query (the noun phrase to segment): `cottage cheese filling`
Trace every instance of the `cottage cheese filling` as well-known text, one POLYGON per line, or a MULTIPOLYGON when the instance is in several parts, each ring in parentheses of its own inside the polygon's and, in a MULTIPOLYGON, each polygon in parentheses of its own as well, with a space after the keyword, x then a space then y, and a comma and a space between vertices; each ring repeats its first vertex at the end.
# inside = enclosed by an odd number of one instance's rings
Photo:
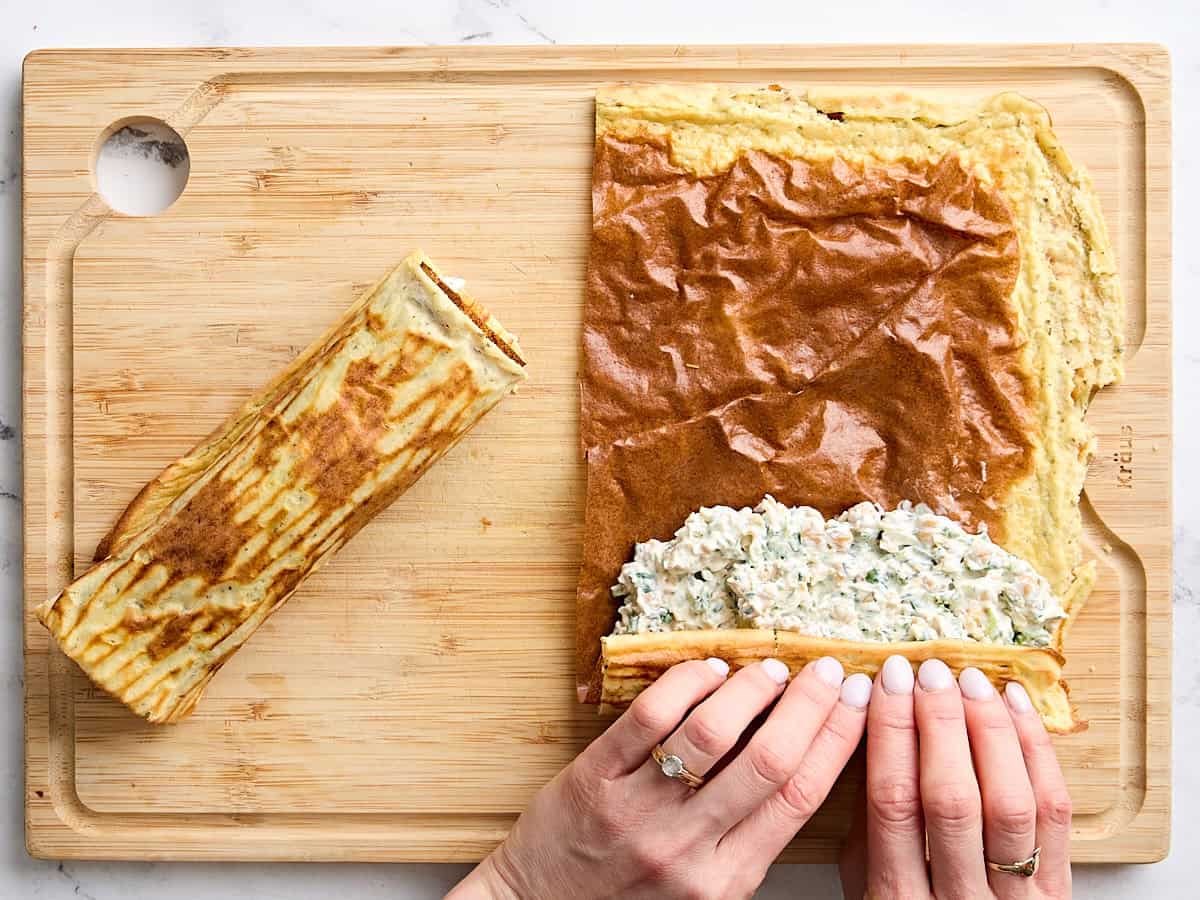
POLYGON ((922 504, 902 503, 890 512, 866 501, 829 520, 811 507, 786 507, 768 494, 755 509, 713 506, 692 513, 670 541, 652 540, 637 544, 633 561, 624 564, 612 594, 622 601, 614 634, 724 628, 779 628, 821 637, 886 642, 959 638, 995 644, 1048 646, 1065 612, 1045 581, 1028 563, 992 543, 984 529, 974 535, 922 504))

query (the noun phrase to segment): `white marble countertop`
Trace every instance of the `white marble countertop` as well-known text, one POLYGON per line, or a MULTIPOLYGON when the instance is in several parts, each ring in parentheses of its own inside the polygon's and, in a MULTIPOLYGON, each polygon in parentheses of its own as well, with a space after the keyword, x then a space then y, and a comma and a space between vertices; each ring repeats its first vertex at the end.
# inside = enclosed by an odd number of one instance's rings
MULTIPOLYGON (((1153 41, 1167 45, 1172 53, 1176 120, 1174 143, 1176 461, 1200 456, 1200 353, 1189 340, 1200 332, 1200 256, 1191 247, 1200 240, 1200 209, 1181 200, 1200 196, 1200 119, 1200 23, 1192 1, 1030 0, 971 2, 852 0, 814 4, 783 0, 699 0, 662 4, 647 0, 610 0, 591 11, 562 0, 432 0, 411 4, 364 0, 107 0, 28 0, 8 5, 0 16, 0 364, 0 595, 7 611, 0 623, 0 715, 8 725, 0 742, 0 782, 5 800, 0 816, 0 896, 139 900, 170 895, 185 898, 379 898, 438 896, 466 871, 462 866, 394 865, 59 863, 29 859, 22 835, 22 725, 20 462, 20 65, 25 52, 42 47, 501 43, 928 42, 1153 41)), ((1200 739, 1200 556, 1200 487, 1177 465, 1175 527, 1175 743, 1173 853, 1155 866, 1076 867, 1077 896, 1095 898, 1196 896, 1192 862, 1200 856, 1200 767, 1189 765, 1191 742, 1200 739)), ((776 866, 761 894, 765 897, 838 897, 833 867, 776 866)))

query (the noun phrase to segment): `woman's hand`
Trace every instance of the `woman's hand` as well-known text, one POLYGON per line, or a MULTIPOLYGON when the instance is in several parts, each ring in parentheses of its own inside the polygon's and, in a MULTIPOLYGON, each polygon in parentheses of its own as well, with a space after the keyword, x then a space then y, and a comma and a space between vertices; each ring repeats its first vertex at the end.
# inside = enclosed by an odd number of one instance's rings
POLYGON ((622 896, 737 898, 751 895, 780 851, 819 807, 862 737, 871 689, 870 678, 857 674, 843 681, 843 666, 829 657, 810 664, 787 686, 788 668, 776 659, 752 665, 727 678, 728 666, 718 659, 677 664, 638 697, 624 715, 537 795, 504 843, 450 894, 457 900, 476 897, 535 898, 622 896), (650 757, 660 741, 667 753, 680 757, 690 772, 710 778, 697 791, 666 775, 650 757), (713 768, 734 750, 749 729, 749 740, 718 771, 713 768), (756 731, 750 726, 774 704, 770 714, 756 731))
POLYGON ((978 669, 965 668, 956 684, 948 666, 934 659, 921 665, 915 685, 910 664, 899 656, 886 661, 872 697, 868 719, 865 815, 848 842, 842 863, 842 881, 847 898, 1059 898, 1071 897, 1069 842, 1072 805, 1049 738, 1023 687, 1010 682, 1002 699, 978 669), (1034 877, 992 871, 984 862, 1012 863, 1029 858, 1040 847, 1040 867, 1034 877))

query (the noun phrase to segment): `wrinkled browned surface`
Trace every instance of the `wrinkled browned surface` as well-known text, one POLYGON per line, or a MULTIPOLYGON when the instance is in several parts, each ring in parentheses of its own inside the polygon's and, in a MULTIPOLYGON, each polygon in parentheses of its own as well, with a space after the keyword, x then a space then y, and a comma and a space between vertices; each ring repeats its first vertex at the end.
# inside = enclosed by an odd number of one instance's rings
POLYGON ((829 516, 865 498, 893 508, 903 498, 922 502, 972 528, 983 522, 1002 540, 999 515, 1008 486, 1030 470, 1028 407, 1031 387, 1020 366, 1017 326, 1008 300, 1019 268, 1017 237, 1003 201, 949 157, 936 164, 898 163, 866 169, 838 160, 816 163, 749 152, 725 173, 701 179, 672 165, 664 147, 603 137, 597 142, 593 186, 593 228, 585 314, 581 433, 588 474, 584 553, 578 589, 577 674, 590 702, 598 700, 599 638, 611 630, 616 606, 609 590, 637 540, 668 539, 690 511, 707 504, 754 505, 768 492, 784 503, 812 505, 829 516))

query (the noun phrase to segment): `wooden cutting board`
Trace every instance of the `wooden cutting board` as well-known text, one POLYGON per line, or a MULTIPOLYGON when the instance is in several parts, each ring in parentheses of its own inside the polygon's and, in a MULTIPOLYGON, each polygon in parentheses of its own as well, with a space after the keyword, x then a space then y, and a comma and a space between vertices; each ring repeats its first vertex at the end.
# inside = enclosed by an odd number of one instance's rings
MULTIPOLYGON (((1088 553, 1101 561, 1100 585, 1070 637, 1068 677, 1090 730, 1058 741, 1076 807, 1074 858, 1092 861, 1159 860, 1168 848, 1170 781, 1170 558, 1169 63, 1160 47, 1074 45, 1029 47, 421 48, 412 49, 41 51, 26 59, 24 89, 26 815, 28 848, 39 857, 475 861, 499 840, 532 793, 605 726, 592 709, 576 705, 573 675, 573 591, 580 546, 584 476, 577 448, 577 368, 589 210, 593 91, 600 82, 629 79, 903 88, 976 96, 1014 89, 1046 104, 1069 151, 1092 171, 1113 234, 1128 300, 1129 379, 1096 399, 1090 418, 1100 441, 1083 500, 1088 553), (93 689, 27 612, 85 567, 99 538, 143 483, 212 428, 408 250, 419 246, 471 288, 525 344, 532 379, 302 589, 221 672, 193 717, 178 726, 150 727, 93 689), (187 138, 191 175, 183 196, 162 215, 137 219, 110 212, 94 191, 92 162, 101 135, 126 116, 158 116, 187 138)), ((852 773, 786 856, 797 861, 831 860, 844 832, 857 777, 852 773)))

